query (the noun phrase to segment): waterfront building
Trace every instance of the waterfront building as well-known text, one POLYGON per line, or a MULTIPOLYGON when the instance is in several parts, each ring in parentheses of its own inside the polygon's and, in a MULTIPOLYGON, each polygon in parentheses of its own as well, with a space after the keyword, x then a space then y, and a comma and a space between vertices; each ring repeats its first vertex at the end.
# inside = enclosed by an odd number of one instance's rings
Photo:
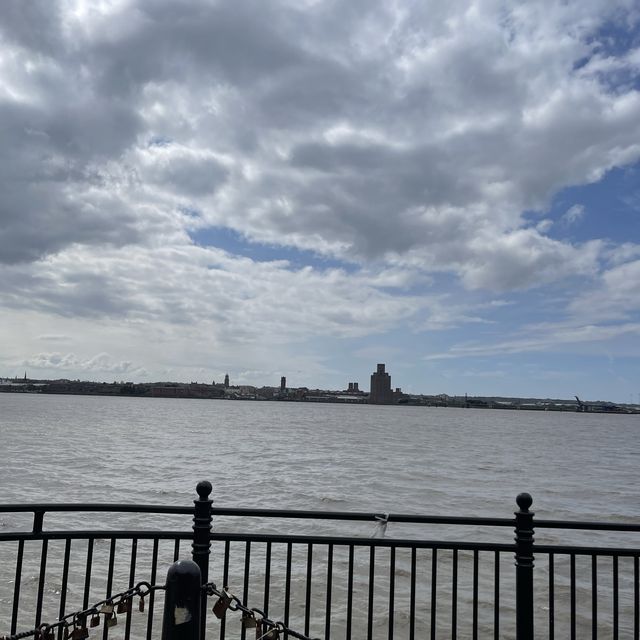
POLYGON ((225 374, 224 383, 224 388, 227 389, 229 388, 229 373, 225 374))
POLYGON ((286 377, 284 376, 281 377, 280 386, 280 390, 281 392, 285 392, 286 390, 286 377))
POLYGON ((376 404, 389 404, 393 403, 393 393, 391 387, 391 380, 390 376, 385 370, 385 363, 377 364, 377 370, 371 376, 371 381, 369 403, 376 404))

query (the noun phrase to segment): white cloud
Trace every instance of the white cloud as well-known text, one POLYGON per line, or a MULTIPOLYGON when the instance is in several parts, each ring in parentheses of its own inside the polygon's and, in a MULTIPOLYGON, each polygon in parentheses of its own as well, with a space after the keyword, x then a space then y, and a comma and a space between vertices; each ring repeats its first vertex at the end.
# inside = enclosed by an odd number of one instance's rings
POLYGON ((611 319, 629 319, 636 313, 640 312, 640 260, 633 260, 615 266, 603 272, 594 286, 581 292, 571 303, 569 309, 575 316, 602 320, 611 319))
POLYGON ((42 352, 20 362, 19 366, 27 367, 31 369, 42 370, 77 371, 102 373, 133 374, 137 376, 143 376, 147 373, 142 368, 134 366, 132 362, 126 361, 115 362, 108 353, 100 353, 87 359, 78 358, 74 353, 42 352))
MULTIPOLYGON (((454 346, 450 350, 424 356, 424 360, 440 360, 479 357, 537 352, 547 352, 560 349, 577 353, 584 353, 584 350, 576 347, 592 344, 605 343, 621 336, 640 336, 640 322, 608 324, 578 324, 574 322, 566 322, 536 326, 523 327, 519 335, 512 336, 507 340, 495 343, 469 344, 454 346)), ((634 350, 622 355, 634 357, 640 356, 640 350, 634 350)))
POLYGON ((577 222, 581 220, 584 216, 586 210, 584 205, 578 204, 574 204, 564 213, 561 219, 567 225, 572 225, 577 222))

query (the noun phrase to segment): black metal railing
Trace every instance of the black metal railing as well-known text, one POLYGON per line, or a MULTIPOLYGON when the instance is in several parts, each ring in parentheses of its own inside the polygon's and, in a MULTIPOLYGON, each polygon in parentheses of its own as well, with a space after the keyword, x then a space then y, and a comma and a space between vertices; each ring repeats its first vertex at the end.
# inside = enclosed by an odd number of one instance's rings
MULTIPOLYGON (((514 518, 497 518, 213 507, 210 483, 200 483, 193 507, 116 504, 58 504, 0 505, 3 518, 18 518, 20 513, 33 515, 29 530, 1 531, 0 537, 0 633, 12 634, 58 618, 144 581, 154 585, 164 581, 167 566, 189 554, 200 568, 203 584, 210 580, 229 589, 245 607, 253 607, 310 637, 353 639, 450 638, 638 638, 640 633, 639 539, 640 524, 546 520, 533 517, 530 495, 520 494, 514 518), (536 543, 533 530, 558 540, 574 531, 597 538, 607 534, 606 544, 590 545, 536 543), (400 537, 370 537, 351 530, 359 522, 397 527, 400 537), (283 524, 312 520, 320 525, 334 521, 333 533, 293 533, 283 524), (448 536, 457 531, 470 531, 475 540, 452 540, 422 533, 424 527, 442 527, 448 536), (77 526, 92 513, 116 528, 84 529, 77 526), (74 528, 48 528, 47 523, 72 516, 74 528), (242 531, 222 531, 219 526, 240 519, 242 531), (166 518, 178 518, 174 529, 157 525, 166 518), (279 524, 280 531, 265 531, 264 522, 279 524), (480 530, 487 530, 492 541, 481 541, 480 530)), ((145 612, 126 611, 118 627, 125 639, 159 637, 158 611, 163 607, 164 592, 151 592, 145 612)), ((200 638, 249 638, 239 616, 208 616, 205 592, 201 602, 200 638)), ((105 640, 114 632, 105 626, 101 634, 105 640)))

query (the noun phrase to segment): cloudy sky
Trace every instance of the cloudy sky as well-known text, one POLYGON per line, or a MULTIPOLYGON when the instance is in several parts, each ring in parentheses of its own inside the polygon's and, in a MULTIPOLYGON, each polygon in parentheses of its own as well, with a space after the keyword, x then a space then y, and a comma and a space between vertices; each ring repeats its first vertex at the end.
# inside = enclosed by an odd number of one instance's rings
POLYGON ((4 0, 0 5, 0 375, 105 380, 219 380, 229 371, 232 383, 277 384, 284 374, 291 386, 343 388, 354 379, 365 389, 376 362, 386 362, 394 384, 410 392, 546 396, 640 401, 640 11, 635 0, 502 1, 487 0, 4 0))

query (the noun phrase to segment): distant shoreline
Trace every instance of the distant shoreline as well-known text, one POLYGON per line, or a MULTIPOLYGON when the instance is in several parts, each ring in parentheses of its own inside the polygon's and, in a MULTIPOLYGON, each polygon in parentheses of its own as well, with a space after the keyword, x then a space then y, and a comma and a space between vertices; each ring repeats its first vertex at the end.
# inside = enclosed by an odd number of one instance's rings
MULTIPOLYGON (((19 393, 57 395, 98 396, 226 400, 262 402, 283 402, 349 404, 369 404, 369 394, 362 392, 319 390, 310 390, 306 388, 290 388, 238 386, 230 387, 197 383, 121 383, 33 380, 8 380, 0 381, 0 393, 19 393)), ((640 405, 553 399, 492 397, 400 394, 383 406, 421 406, 426 407, 546 411, 634 415, 640 413, 640 405)))

